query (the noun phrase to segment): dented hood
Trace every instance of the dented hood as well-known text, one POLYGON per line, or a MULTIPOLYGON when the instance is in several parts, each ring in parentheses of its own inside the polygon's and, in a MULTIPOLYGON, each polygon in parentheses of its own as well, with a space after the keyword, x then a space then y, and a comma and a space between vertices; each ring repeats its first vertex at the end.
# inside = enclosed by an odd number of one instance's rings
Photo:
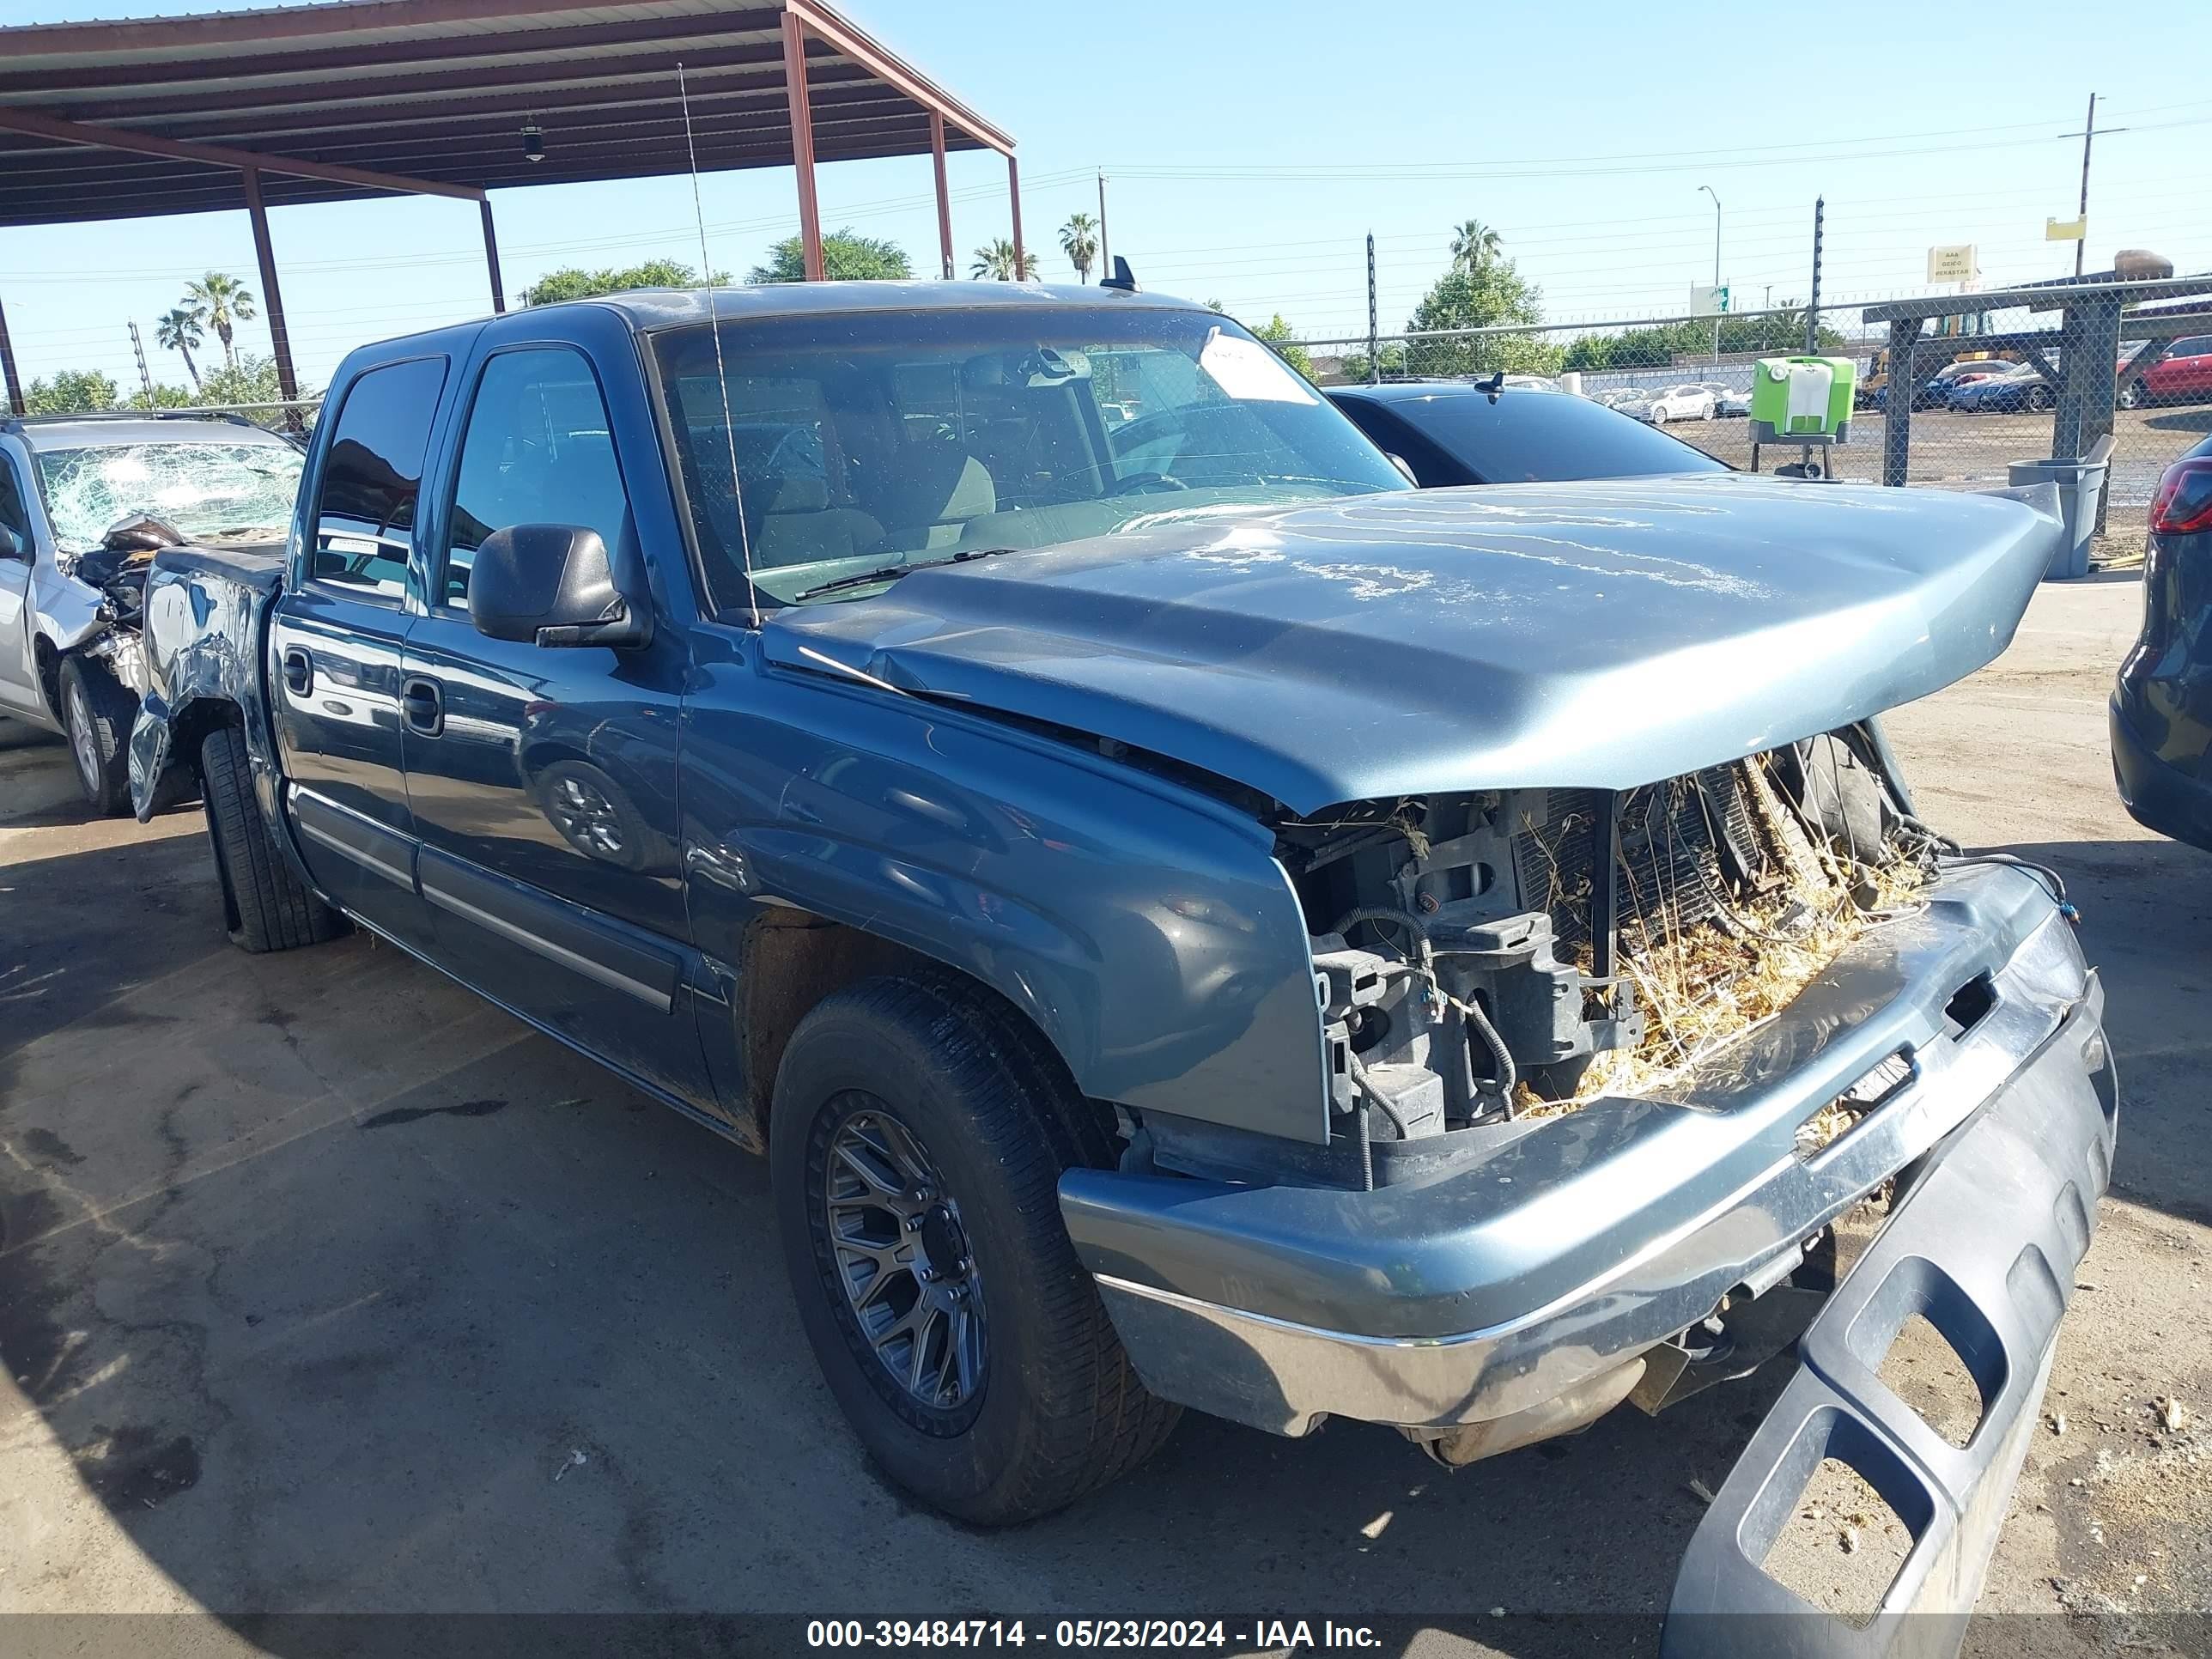
POLYGON ((908 574, 877 598, 781 610, 763 627, 769 659, 821 672, 820 656, 908 690, 1062 726, 1164 755, 1255 788, 1300 812, 1366 797, 1528 787, 1627 787, 1735 758, 1871 715, 1941 689, 1991 660, 2005 647, 2062 535, 2053 486, 1981 495, 1712 476, 1406 492, 1284 509, 1164 513, 1110 536, 908 574))

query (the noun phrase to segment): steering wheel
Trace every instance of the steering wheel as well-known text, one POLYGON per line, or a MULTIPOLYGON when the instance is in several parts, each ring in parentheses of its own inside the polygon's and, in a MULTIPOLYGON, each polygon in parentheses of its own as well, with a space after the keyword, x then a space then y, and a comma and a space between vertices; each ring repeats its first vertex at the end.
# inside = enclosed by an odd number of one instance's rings
POLYGON ((1183 481, 1155 470, 1129 474, 1115 481, 1104 493, 1109 497, 1133 493, 1187 491, 1191 487, 1183 481))

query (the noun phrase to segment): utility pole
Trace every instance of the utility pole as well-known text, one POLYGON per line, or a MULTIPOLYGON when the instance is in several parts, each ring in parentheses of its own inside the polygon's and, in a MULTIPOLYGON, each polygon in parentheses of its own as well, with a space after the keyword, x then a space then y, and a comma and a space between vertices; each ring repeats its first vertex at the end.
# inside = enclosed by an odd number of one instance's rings
POLYGON ((153 407, 155 402, 153 384, 149 374, 138 327, 134 319, 127 324, 140 378, 149 409, 153 407))
POLYGON ((1806 312, 1806 356, 1817 355, 1820 276, 1824 228, 1824 198, 1816 198, 1810 295, 1806 312))
POLYGON ((1379 384, 1378 317, 1375 243, 1374 234, 1370 231, 1366 238, 1367 285, 1369 319, 1369 384, 1379 384))
MULTIPOLYGON (((2083 234, 2076 242, 2075 275, 2077 279, 2083 276, 2087 234, 2087 216, 2093 143, 2097 132, 2095 119, 2098 94, 2090 94, 2084 130, 2079 134, 2065 134, 2061 137, 2082 137, 2083 150, 2078 212, 2083 234)), ((2107 128, 2107 135, 2129 130, 2107 128)))
MULTIPOLYGON (((1719 197, 1709 185, 1699 185, 1699 190, 1711 197, 1714 203, 1716 213, 1715 246, 1713 283, 1717 306, 1721 282, 1722 207, 1719 197)), ((1721 318, 1717 309, 1715 313, 1713 330, 1713 355, 1715 362, 1718 364, 1721 356, 1721 318)))
POLYGON ((1107 225, 1107 177, 1100 168, 1097 176, 1099 211, 1099 265, 1103 282, 1112 275, 1107 225))

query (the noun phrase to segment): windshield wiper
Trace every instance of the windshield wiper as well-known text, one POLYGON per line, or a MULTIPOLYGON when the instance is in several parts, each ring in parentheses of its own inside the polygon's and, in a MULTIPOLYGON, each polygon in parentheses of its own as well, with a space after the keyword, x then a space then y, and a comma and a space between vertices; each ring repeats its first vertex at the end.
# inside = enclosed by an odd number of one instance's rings
POLYGON ((945 557, 888 566, 875 570, 843 576, 798 592, 792 603, 802 602, 822 594, 878 583, 891 581, 916 570, 944 567, 1014 551, 1012 548, 1000 547, 989 549, 961 550, 945 557))

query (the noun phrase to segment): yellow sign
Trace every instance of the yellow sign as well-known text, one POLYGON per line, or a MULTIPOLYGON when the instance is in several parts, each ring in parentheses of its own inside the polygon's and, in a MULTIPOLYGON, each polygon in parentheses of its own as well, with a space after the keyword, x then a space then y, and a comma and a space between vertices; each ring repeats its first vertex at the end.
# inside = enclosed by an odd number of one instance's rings
POLYGON ((1931 247, 1927 253, 1927 281, 1929 284, 1972 282, 1978 276, 1975 245, 1945 245, 1931 247))
POLYGON ((2046 220, 2045 241, 2082 241, 2086 235, 2086 216, 2069 221, 2060 221, 2052 217, 2046 220))

